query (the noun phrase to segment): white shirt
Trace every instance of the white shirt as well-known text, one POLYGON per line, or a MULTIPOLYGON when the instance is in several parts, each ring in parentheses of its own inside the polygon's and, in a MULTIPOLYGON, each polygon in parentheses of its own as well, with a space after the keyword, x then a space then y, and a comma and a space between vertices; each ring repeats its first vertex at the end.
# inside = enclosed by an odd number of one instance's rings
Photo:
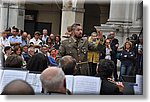
POLYGON ((111 55, 110 51, 111 50, 106 47, 106 54, 105 59, 107 59, 111 60, 111 56, 109 55, 111 55))
MULTIPOLYGON (((42 41, 39 39, 37 40, 33 37, 34 38, 30 39, 29 44, 33 43, 35 45, 42 45, 42 41)), ((39 48, 34 48, 36 49, 34 50, 39 52, 39 48)))
POLYGON ((34 38, 30 39, 29 43, 34 43, 32 44, 36 45, 42 44, 42 41, 39 39, 37 40, 33 37, 34 38))
POLYGON ((2 37, 0 37, 0 44, 5 47, 8 46, 10 46, 10 42, 6 37, 5 39, 2 37))

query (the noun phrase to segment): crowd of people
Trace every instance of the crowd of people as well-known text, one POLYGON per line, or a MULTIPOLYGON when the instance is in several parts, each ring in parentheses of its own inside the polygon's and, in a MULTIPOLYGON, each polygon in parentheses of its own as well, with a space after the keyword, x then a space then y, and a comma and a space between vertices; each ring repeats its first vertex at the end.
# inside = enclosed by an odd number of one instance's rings
MULTIPOLYGON (((100 77, 102 81, 101 89, 100 94, 106 95, 110 95, 123 94, 122 91, 124 86, 121 82, 123 81, 123 76, 128 75, 143 74, 143 37, 142 32, 138 35, 134 34, 130 37, 126 39, 126 41, 122 47, 119 47, 119 40, 115 36, 115 32, 111 32, 106 38, 105 34, 104 36, 102 31, 98 31, 92 32, 91 36, 87 37, 83 36, 83 31, 81 25, 76 23, 67 27, 68 31, 66 32, 67 38, 60 43, 60 37, 53 34, 48 34, 47 29, 43 29, 43 32, 35 31, 33 38, 30 34, 12 26, 12 28, 3 32, 0 40, 0 45, 2 49, 2 65, 4 69, 8 67, 11 68, 21 68, 26 69, 30 71, 34 71, 41 72, 41 78, 42 85, 44 92, 50 94, 55 93, 68 94, 72 94, 66 87, 65 75, 82 75, 100 77), (118 75, 117 70, 117 60, 121 60, 121 65, 119 66, 120 70, 120 75, 118 75)), ((30 88, 29 94, 35 94, 34 92, 32 93, 30 88)), ((7 91, 7 86, 3 89, 7 91)), ((3 92, 3 94, 7 94, 7 92, 3 92)), ((7 85, 11 85, 11 83, 7 85)))

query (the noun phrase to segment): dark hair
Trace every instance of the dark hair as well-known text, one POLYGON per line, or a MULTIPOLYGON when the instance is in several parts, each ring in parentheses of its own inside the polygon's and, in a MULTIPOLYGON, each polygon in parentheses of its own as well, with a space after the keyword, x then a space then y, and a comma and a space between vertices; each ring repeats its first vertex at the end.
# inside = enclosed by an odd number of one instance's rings
POLYGON ((42 72, 44 69, 48 68, 48 59, 45 55, 41 53, 36 53, 38 54, 33 55, 29 60, 27 64, 27 67, 26 68, 30 71, 38 71, 42 72))
POLYGON ((11 28, 14 30, 16 30, 16 32, 19 32, 19 29, 14 26, 11 28))
POLYGON ((4 49, 5 54, 7 50, 11 49, 11 46, 6 46, 4 49))
POLYGON ((76 60, 71 56, 67 56, 69 55, 62 57, 59 62, 59 67, 61 67, 65 74, 66 75, 73 75, 75 70, 76 62, 76 60))
POLYGON ((16 80, 14 80, 7 84, 4 88, 2 93, 0 94, 5 95, 34 95, 35 94, 33 89, 30 85, 30 83, 29 85, 26 81, 18 79, 16 80), (18 86, 21 84, 21 87, 17 88, 19 87, 15 87, 17 85, 18 86))
POLYGON ((78 27, 76 26, 81 26, 81 24, 75 23, 71 26, 71 31, 73 31, 78 27))
POLYGON ((21 68, 23 64, 23 60, 22 57, 15 54, 8 56, 5 62, 5 67, 19 68, 21 68))
POLYGON ((98 72, 101 76, 102 78, 106 78, 111 77, 114 70, 115 66, 114 62, 111 60, 106 59, 102 59, 99 61, 98 68, 98 72))

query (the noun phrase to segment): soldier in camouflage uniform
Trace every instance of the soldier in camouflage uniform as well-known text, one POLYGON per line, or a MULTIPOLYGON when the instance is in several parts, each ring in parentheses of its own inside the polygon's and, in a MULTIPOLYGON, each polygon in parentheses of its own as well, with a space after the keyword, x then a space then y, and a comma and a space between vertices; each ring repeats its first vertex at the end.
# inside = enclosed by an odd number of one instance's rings
POLYGON ((76 59, 77 63, 77 73, 75 74, 82 75, 90 75, 89 70, 88 60, 87 57, 88 57, 87 55, 89 50, 101 50, 103 46, 99 43, 96 47, 94 44, 87 42, 89 41, 85 38, 83 36, 82 26, 79 24, 74 24, 70 27, 72 28, 72 32, 73 36, 69 37, 71 38, 66 39, 63 41, 62 42, 59 48, 59 53, 57 57, 58 58, 63 57, 61 56, 69 55, 76 59))

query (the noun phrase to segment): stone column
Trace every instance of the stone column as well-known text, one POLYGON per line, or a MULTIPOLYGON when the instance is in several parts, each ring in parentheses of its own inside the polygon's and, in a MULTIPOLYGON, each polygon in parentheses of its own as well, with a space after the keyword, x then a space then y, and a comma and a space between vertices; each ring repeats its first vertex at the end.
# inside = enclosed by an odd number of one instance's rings
POLYGON ((19 28, 20 29, 24 30, 24 19, 25 13, 24 4, 20 4, 16 2, 10 3, 12 2, 2 2, 1 5, 1 13, 0 11, 1 15, 0 19, 1 23, 1 30, 4 30, 9 27, 15 26, 19 28))
POLYGON ((64 40, 63 36, 65 36, 65 32, 67 31, 67 26, 70 26, 74 23, 79 23, 83 25, 84 15, 85 10, 84 9, 84 0, 81 1, 83 2, 79 2, 78 0, 63 0, 63 6, 62 13, 61 28, 61 39, 64 40))
POLYGON ((122 46, 125 42, 126 38, 132 35, 133 33, 138 34, 139 34, 142 27, 142 19, 139 19, 139 14, 140 16, 139 12, 140 6, 138 6, 141 2, 143 0, 110 0, 110 12, 108 22, 105 24, 101 24, 101 26, 97 27, 95 27, 95 28, 100 30, 104 32, 104 34, 108 35, 110 31, 112 31, 116 32, 116 38, 120 39, 119 40, 120 46, 122 46))
POLYGON ((131 0, 124 0, 126 1, 122 0, 111 0, 110 5, 110 13, 108 21, 111 22, 127 22, 127 23, 132 21, 132 14, 131 16, 132 12, 132 5, 131 0))

